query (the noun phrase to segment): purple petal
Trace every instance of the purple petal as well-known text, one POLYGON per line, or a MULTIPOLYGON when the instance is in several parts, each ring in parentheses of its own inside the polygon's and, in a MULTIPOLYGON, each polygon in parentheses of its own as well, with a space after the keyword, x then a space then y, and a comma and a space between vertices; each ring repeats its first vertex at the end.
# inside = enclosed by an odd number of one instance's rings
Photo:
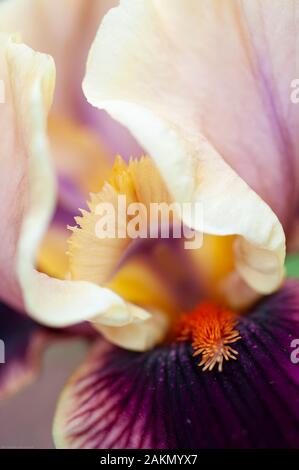
POLYGON ((164 346, 142 354, 119 349, 100 341, 89 358, 68 384, 59 403, 54 425, 54 437, 58 447, 89 448, 255 448, 299 447, 299 365, 291 362, 291 341, 299 336, 299 283, 289 282, 279 293, 266 299, 256 307, 250 316, 241 319, 238 327, 243 338, 234 345, 239 352, 238 360, 226 363, 223 371, 202 372, 198 367, 198 358, 193 358, 191 346, 185 342, 164 346))
POLYGON ((51 336, 50 332, 36 323, 28 317, 12 310, 3 304, 0 304, 0 333, 1 347, 0 370, 0 399, 6 398, 18 390, 23 386, 29 384, 34 378, 39 368, 42 352, 51 336))
POLYGON ((60 221, 65 222, 65 225, 74 223, 73 219, 75 214, 76 216, 79 208, 86 208, 86 198, 84 193, 75 182, 71 181, 68 177, 61 175, 58 176, 59 198, 59 203, 57 209, 57 214, 56 214, 60 221))
POLYGON ((136 157, 144 154, 144 151, 126 128, 113 119, 104 111, 100 110, 96 110, 90 106, 86 106, 86 103, 84 99, 84 106, 81 107, 81 117, 83 122, 94 129, 97 133, 100 128, 100 135, 101 139, 113 158, 120 153, 123 158, 128 161, 131 156, 136 157))
POLYGON ((7 398, 23 387, 30 384, 35 378, 39 371, 41 362, 45 348, 52 342, 62 340, 71 339, 84 336, 88 339, 92 339, 94 333, 89 326, 82 323, 71 328, 57 330, 43 327, 26 315, 16 312, 4 304, 0 303, 0 400, 7 398))

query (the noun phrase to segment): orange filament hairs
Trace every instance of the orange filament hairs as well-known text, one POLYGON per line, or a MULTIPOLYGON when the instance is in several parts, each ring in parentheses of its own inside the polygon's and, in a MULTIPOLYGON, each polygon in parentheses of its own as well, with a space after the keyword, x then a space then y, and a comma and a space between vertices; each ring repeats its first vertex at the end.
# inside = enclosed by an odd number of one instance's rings
POLYGON ((194 356, 202 355, 200 363, 198 365, 203 367, 203 371, 207 370, 211 371, 218 363, 218 370, 222 372, 224 360, 237 359, 238 352, 229 345, 238 341, 241 337, 239 333, 235 328, 237 322, 234 313, 220 306, 210 302, 203 302, 196 307, 191 313, 184 314, 181 318, 178 325, 178 340, 183 341, 188 340, 192 342, 192 346, 194 350, 194 356))

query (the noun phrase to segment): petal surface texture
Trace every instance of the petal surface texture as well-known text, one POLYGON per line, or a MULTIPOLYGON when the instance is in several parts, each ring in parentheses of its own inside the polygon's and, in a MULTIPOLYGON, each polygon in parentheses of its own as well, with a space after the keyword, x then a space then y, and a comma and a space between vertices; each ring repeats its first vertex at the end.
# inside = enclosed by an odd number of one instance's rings
POLYGON ((299 344, 296 351, 294 341, 299 336, 299 299, 297 282, 289 282, 280 292, 266 299, 247 317, 242 317, 238 325, 242 339, 235 343, 234 347, 239 353, 237 360, 225 363, 223 372, 202 372, 198 365, 198 357, 194 357, 190 343, 176 343, 139 354, 120 349, 100 341, 89 357, 68 383, 60 399, 54 423, 54 437, 57 447, 66 448, 271 448, 299 447, 299 410, 298 406, 299 388, 299 344))
POLYGON ((281 2, 246 1, 242 2, 193 1, 123 0, 118 8, 110 10, 103 21, 90 52, 83 88, 88 101, 95 106, 106 110, 128 128, 155 161, 174 199, 179 202, 202 203, 204 214, 203 221, 193 220, 192 225, 203 232, 218 235, 237 235, 235 245, 235 261, 239 273, 249 286, 261 293, 269 293, 275 290, 282 282, 285 251, 284 233, 277 215, 286 228, 288 211, 294 204, 297 188, 293 178, 298 166, 292 139, 285 128, 288 123, 290 132, 298 130, 298 112, 290 101, 290 82, 296 75, 295 60, 289 64, 286 59, 295 57, 296 32, 293 20, 295 2, 287 1, 281 10, 281 2), (275 93, 276 78, 283 73, 287 77, 279 89, 277 100, 284 100, 281 107, 271 101, 275 93), (290 26, 290 38, 282 40, 282 32, 290 26), (272 81, 268 61, 275 58, 272 81), (274 42, 268 44, 269 34, 274 35, 274 42), (272 28, 279 21, 282 29, 272 28), (265 57, 265 66, 261 71, 261 62, 265 57))

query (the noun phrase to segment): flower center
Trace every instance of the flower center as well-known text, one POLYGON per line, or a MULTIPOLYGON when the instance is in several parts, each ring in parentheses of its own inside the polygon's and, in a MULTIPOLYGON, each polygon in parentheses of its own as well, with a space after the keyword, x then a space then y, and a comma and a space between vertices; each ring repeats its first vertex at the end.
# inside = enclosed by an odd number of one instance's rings
POLYGON ((190 313, 184 314, 180 319, 177 326, 177 337, 179 341, 191 341, 195 356, 201 355, 201 360, 198 365, 203 368, 203 371, 207 370, 211 371, 218 363, 218 370, 222 372, 224 360, 237 359, 238 352, 229 345, 241 339, 239 332, 235 327, 237 323, 236 316, 234 313, 227 309, 211 302, 202 302, 190 313))

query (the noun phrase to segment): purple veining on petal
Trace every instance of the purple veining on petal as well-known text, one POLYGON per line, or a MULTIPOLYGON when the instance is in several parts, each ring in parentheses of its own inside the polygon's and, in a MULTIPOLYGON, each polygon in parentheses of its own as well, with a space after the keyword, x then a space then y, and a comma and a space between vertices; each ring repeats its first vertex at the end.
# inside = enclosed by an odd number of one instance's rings
POLYGON ((198 358, 192 357, 192 349, 189 343, 177 343, 159 347, 145 353, 134 353, 113 347, 101 341, 92 354, 67 387, 59 406, 54 428, 57 443, 63 447, 104 448, 272 448, 282 447, 295 448, 299 446, 299 365, 292 364, 290 344, 292 338, 299 337, 299 302, 298 283, 290 282, 277 294, 266 299, 258 305, 251 315, 240 320, 238 327, 243 338, 235 346, 239 353, 238 360, 226 362, 222 374, 215 370, 203 373, 198 367, 198 358))

